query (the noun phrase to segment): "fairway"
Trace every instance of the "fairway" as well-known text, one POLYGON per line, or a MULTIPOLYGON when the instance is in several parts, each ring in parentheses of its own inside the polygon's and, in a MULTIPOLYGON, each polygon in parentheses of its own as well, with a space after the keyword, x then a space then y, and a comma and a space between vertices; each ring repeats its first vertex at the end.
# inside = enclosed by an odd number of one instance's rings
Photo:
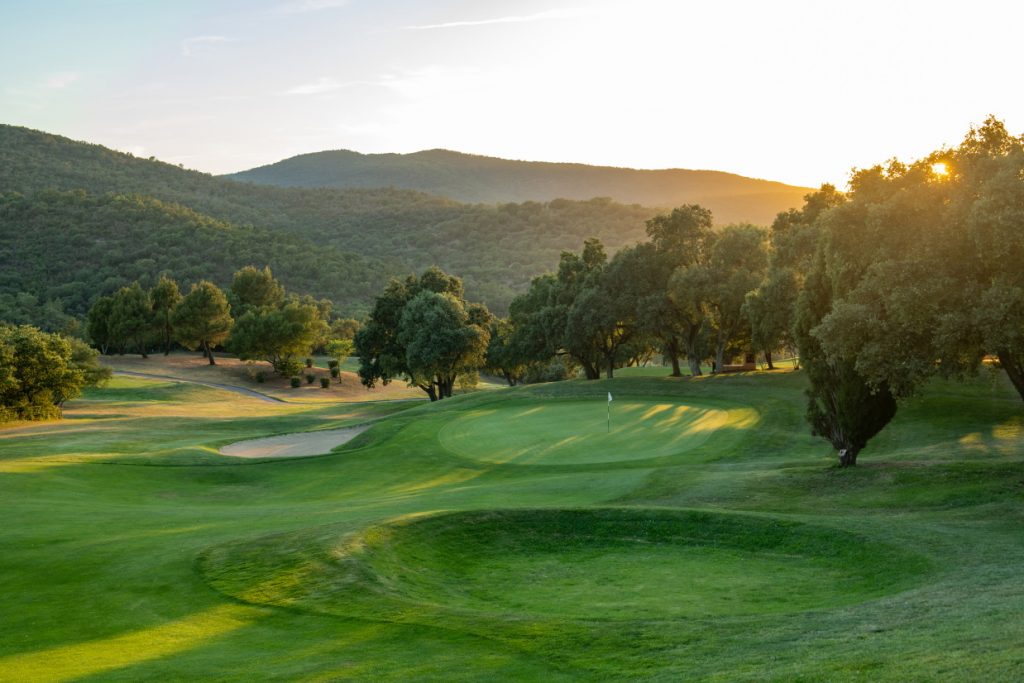
POLYGON ((487 462, 538 465, 582 464, 653 458, 681 452, 700 446, 715 430, 747 429, 757 423, 757 412, 747 409, 726 410, 702 406, 662 402, 617 401, 611 404, 612 417, 609 424, 606 401, 561 401, 540 405, 510 405, 499 408, 468 412, 446 424, 439 435, 446 448, 467 457, 487 462))
POLYGON ((1024 565, 1021 406, 1004 379, 932 383, 863 454, 863 463, 850 471, 833 468, 831 452, 808 434, 802 419, 804 379, 799 372, 781 372, 695 380, 627 376, 608 382, 580 381, 476 392, 440 402, 273 403, 201 385, 122 377, 68 405, 67 420, 0 429, 1 577, 8 597, 0 604, 0 681, 267 680, 611 680, 846 681, 1015 680, 1024 675, 1024 589, 1018 577, 1024 565), (309 458, 228 458, 218 449, 246 440, 360 427, 372 426, 328 455, 309 458), (608 390, 614 391, 611 434, 605 432, 608 390))

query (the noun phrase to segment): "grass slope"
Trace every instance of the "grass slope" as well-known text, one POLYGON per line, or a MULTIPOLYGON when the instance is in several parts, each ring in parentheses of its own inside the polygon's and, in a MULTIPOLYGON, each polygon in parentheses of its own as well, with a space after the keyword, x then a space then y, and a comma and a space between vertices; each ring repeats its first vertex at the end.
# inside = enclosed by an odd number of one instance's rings
POLYGON ((850 472, 834 469, 828 448, 805 433, 801 373, 777 372, 691 380, 624 376, 608 382, 573 382, 470 394, 439 403, 272 404, 200 386, 121 378, 69 405, 67 421, 0 429, 0 577, 6 589, 0 608, 0 678, 7 680, 339 679, 376 680, 713 680, 844 681, 1019 680, 1024 674, 1024 586, 1019 579, 1024 560, 1024 409, 1002 376, 985 377, 966 385, 938 382, 906 406, 850 472), (540 458, 491 458, 485 445, 501 439, 498 416, 519 417, 504 433, 532 432, 522 446, 565 438, 569 422, 586 426, 590 412, 603 413, 608 389, 625 419, 668 404, 730 417, 692 442, 673 444, 665 432, 614 421, 610 439, 591 433, 585 453, 552 450, 540 458), (333 455, 295 460, 241 462, 216 455, 217 446, 243 438, 357 424, 379 418, 375 425, 333 455))

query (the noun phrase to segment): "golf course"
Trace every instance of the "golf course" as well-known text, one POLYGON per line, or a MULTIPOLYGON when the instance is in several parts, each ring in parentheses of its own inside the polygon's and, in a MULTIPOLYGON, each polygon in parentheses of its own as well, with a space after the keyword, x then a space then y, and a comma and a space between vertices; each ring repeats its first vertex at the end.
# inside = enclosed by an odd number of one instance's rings
POLYGON ((8 423, 0 431, 1 578, 5 589, 0 608, 0 679, 7 681, 282 680, 578 680, 845 681, 1018 680, 1024 677, 1024 533, 1024 409, 1004 373, 986 369, 965 383, 933 379, 870 444, 855 468, 837 468, 833 448, 810 435, 804 416, 806 373, 790 369, 676 379, 660 368, 622 369, 614 380, 573 381, 474 391, 433 403, 422 400, 286 400, 273 400, 175 379, 120 375, 65 405, 63 421, 8 423), (286 449, 306 434, 331 451, 314 457, 286 449))

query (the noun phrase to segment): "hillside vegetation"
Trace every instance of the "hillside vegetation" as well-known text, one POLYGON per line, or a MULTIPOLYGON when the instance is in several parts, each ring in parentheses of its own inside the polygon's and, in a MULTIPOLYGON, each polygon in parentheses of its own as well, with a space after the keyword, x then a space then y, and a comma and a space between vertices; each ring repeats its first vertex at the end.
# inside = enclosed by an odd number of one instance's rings
POLYGON ((153 285, 161 272, 170 272, 188 284, 206 278, 227 285, 236 270, 251 263, 269 264, 288 288, 334 300, 344 312, 359 312, 356 303, 367 301, 385 285, 387 269, 381 262, 314 243, 297 236, 262 228, 219 221, 183 206, 139 195, 89 195, 82 191, 42 191, 26 197, 14 194, 0 196, 0 261, 10 265, 0 270, 0 316, 10 321, 39 324, 52 329, 61 327, 63 315, 81 317, 97 295, 111 293, 137 279, 145 288, 153 285))
MULTIPOLYGON (((576 249, 585 237, 596 236, 612 251, 641 238, 652 209, 607 200, 531 202, 494 206, 465 204, 417 192, 389 188, 348 190, 281 188, 240 183, 23 128, 0 125, 0 193, 33 194, 44 190, 81 191, 97 196, 134 194, 153 211, 153 199, 172 213, 187 209, 185 222, 214 225, 239 237, 224 243, 235 255, 216 255, 189 242, 186 231, 175 229, 156 247, 152 221, 144 211, 128 210, 134 204, 105 201, 105 225, 122 224, 121 234, 132 241, 97 256, 100 269, 116 270, 129 279, 140 275, 138 263, 150 259, 161 269, 168 252, 180 251, 175 272, 199 271, 212 259, 218 263, 204 277, 228 273, 241 263, 270 264, 289 288, 334 298, 338 311, 366 310, 377 287, 363 286, 436 264, 465 278, 468 295, 503 313, 514 295, 525 288, 531 278, 545 271, 563 250, 576 249)), ((33 212, 30 232, 21 208, 9 216, 6 231, 31 233, 19 236, 18 252, 31 258, 12 259, 0 295, 29 294, 43 307, 55 296, 65 300, 69 310, 76 311, 92 296, 108 294, 123 283, 112 281, 96 292, 74 285, 86 281, 65 265, 42 268, 32 260, 63 241, 69 207, 64 206, 50 219, 47 209, 33 212)), ((83 222, 74 228, 77 240, 88 240, 93 231, 106 230, 79 210, 83 222)), ((107 282, 92 272, 87 282, 107 282)))
POLYGON ((517 161, 436 149, 408 154, 362 154, 345 149, 302 155, 227 176, 236 180, 285 187, 316 187, 349 188, 391 187, 416 190, 467 202, 501 203, 505 202, 544 201, 559 198, 583 200, 602 195, 623 203, 665 208, 696 202, 710 209, 725 223, 742 221, 766 224, 779 212, 799 204, 809 189, 717 171, 677 169, 643 170, 564 163, 517 161))

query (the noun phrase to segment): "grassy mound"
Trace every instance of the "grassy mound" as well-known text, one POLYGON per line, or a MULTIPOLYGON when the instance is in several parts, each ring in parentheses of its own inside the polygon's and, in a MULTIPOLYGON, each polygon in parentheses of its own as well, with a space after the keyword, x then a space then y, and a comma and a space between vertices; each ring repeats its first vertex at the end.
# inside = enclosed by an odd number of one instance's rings
POLYGON ((489 613, 496 617, 626 620, 790 612, 855 603, 905 586, 928 567, 925 559, 844 531, 761 516, 637 508, 478 510, 418 517, 372 527, 344 540, 295 534, 212 551, 205 556, 202 569, 215 588, 246 601, 362 617, 367 596, 374 596, 365 609, 379 611, 385 601, 397 610, 436 607, 466 614, 489 613))

